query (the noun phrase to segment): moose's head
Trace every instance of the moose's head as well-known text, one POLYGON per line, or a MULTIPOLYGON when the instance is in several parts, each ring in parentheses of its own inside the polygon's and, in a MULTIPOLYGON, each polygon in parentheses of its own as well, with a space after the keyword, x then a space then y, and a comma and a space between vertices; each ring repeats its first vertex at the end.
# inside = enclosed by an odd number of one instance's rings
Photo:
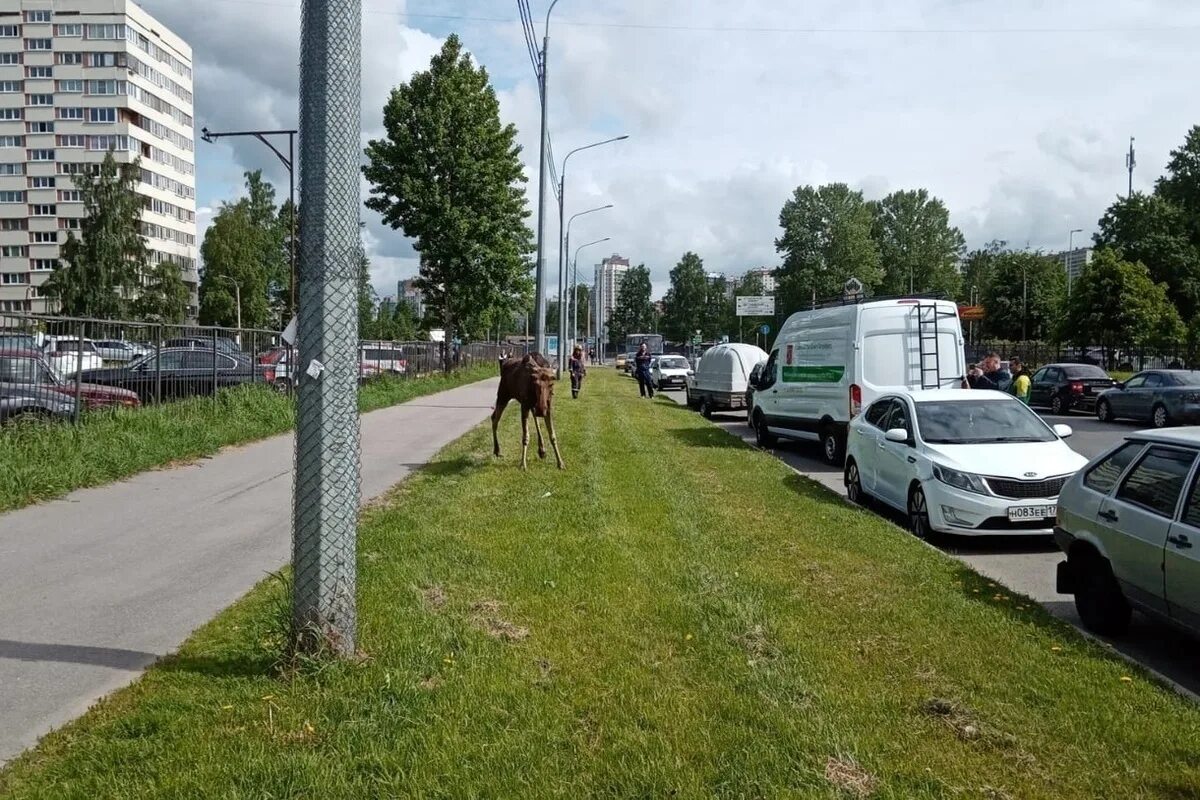
POLYGON ((543 418, 548 414, 553 396, 556 374, 554 369, 543 367, 534 367, 532 377, 532 391, 534 402, 533 412, 536 417, 543 418))

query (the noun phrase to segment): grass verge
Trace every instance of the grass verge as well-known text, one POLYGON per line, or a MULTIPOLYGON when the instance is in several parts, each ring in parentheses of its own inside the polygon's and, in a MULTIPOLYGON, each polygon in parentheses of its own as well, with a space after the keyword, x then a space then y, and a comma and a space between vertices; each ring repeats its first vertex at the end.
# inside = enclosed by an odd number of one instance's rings
MULTIPOLYGON (((260 386, 221 392, 214 398, 198 398, 126 411, 99 412, 87 415, 79 426, 38 424, 0 428, 0 513, 60 496, 76 489, 105 484, 149 469, 210 455, 227 446, 243 444, 289 431, 294 425, 294 404, 292 399, 260 386)), ((412 380, 376 380, 360 389, 359 404, 363 413, 497 375, 496 366, 487 364, 460 371, 449 376, 438 375, 412 380)))
POLYGON ((640 401, 631 383, 595 369, 579 401, 558 397, 558 426, 567 472, 535 460, 526 474, 517 470, 519 415, 509 411, 503 427, 504 459, 494 462, 486 425, 456 443, 365 517, 360 535, 360 660, 281 678, 275 671, 280 645, 278 585, 261 585, 143 677, 0 772, 0 794, 11 798, 476 797, 1184 798, 1200 793, 1200 766, 1189 744, 1200 736, 1200 712, 1025 600, 1008 593, 872 515, 854 508, 668 400, 640 401))

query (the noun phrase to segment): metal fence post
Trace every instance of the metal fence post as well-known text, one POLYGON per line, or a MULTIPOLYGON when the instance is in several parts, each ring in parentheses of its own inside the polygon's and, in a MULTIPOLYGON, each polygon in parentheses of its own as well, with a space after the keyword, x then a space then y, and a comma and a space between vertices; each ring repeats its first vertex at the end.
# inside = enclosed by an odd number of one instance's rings
POLYGON ((294 583, 292 612, 293 646, 302 651, 352 655, 356 649, 356 543, 360 485, 358 403, 357 271, 359 250, 360 168, 361 0, 302 0, 300 102, 301 247, 298 328, 299 359, 293 370, 306 376, 299 386, 296 435, 293 536, 294 583))
POLYGON ((82 321, 77 324, 77 351, 74 394, 75 406, 73 414, 73 421, 76 425, 80 421, 81 411, 83 359, 84 345, 84 335, 85 329, 84 324, 82 321))
POLYGON ((217 339, 217 330, 214 328, 212 332, 211 341, 212 351, 211 355, 212 375, 212 395, 214 402, 217 396, 218 380, 217 374, 218 372, 217 339))
POLYGON ((162 389, 161 356, 162 344, 164 340, 164 330, 161 323, 156 328, 155 351, 155 403, 162 403, 162 389))

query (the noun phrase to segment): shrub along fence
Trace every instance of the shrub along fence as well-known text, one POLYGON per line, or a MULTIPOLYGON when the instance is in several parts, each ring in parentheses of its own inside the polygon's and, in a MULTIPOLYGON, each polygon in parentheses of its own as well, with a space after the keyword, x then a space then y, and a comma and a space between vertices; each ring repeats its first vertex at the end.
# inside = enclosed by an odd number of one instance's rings
POLYGON ((967 364, 976 363, 992 351, 1005 360, 1018 356, 1028 368, 1059 362, 1095 364, 1111 370, 1138 371, 1145 369, 1194 368, 1200 365, 1200 355, 1184 341, 1157 348, 1143 347, 1121 347, 1105 348, 1098 345, 1081 347, 1037 341, 996 341, 971 343, 965 347, 967 364))

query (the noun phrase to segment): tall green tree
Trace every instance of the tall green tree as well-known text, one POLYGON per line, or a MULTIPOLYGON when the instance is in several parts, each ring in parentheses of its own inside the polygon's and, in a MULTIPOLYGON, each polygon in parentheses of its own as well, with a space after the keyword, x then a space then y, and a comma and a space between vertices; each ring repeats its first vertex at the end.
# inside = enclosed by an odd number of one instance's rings
POLYGON ((43 293, 57 302, 58 312, 64 315, 108 319, 128 317, 141 275, 148 273, 149 251, 140 230, 144 199, 136 192, 140 181, 140 158, 128 164, 119 164, 110 150, 94 175, 87 173, 75 176, 75 185, 80 191, 85 210, 78 237, 69 230, 59 264, 43 286, 43 293))
POLYGON ((958 300, 963 303, 973 305, 981 303, 990 286, 998 258, 1007 251, 1006 242, 1001 240, 993 240, 982 248, 970 252, 964 259, 958 300))
POLYGON ((497 307, 506 308, 513 297, 528 292, 532 234, 526 222, 529 213, 523 186, 525 180, 514 126, 501 123, 498 101, 485 69, 475 66, 456 35, 450 35, 428 68, 393 90, 384 108, 385 138, 371 141, 366 149, 367 165, 362 169, 372 189, 366 205, 382 214, 385 221, 414 239, 422 258, 418 283, 432 312, 441 319, 448 341, 454 338, 460 325, 468 325, 497 307))
POLYGON ((277 257, 279 265, 278 274, 273 276, 269 288, 269 292, 272 305, 278 309, 280 318, 286 323, 294 315, 296 310, 292 301, 292 246, 294 241, 297 263, 301 247, 299 205, 296 205, 294 220, 292 213, 292 202, 289 198, 280 205, 276 223, 280 232, 279 239, 281 251, 277 257))
POLYGON ((177 265, 167 262, 160 262, 149 267, 145 274, 145 280, 132 303, 133 314, 137 319, 165 324, 179 324, 185 321, 190 295, 187 285, 183 281, 180 269, 177 265))
POLYGON ((966 249, 964 237, 958 229, 950 224, 949 213, 944 203, 924 189, 910 191, 897 191, 870 205, 874 215, 872 233, 880 252, 884 275, 877 289, 880 294, 899 295, 910 293, 943 293, 949 297, 957 297, 960 280, 958 264, 966 249))
POLYGON ((1157 181, 1155 191, 1157 195, 1182 211, 1187 221, 1188 228, 1187 232, 1194 244, 1200 246, 1200 125, 1195 125, 1189 131, 1183 144, 1171 152, 1167 167, 1167 173, 1157 181))
POLYGON ((708 284, 701 257, 690 251, 684 254, 670 273, 670 286, 664 298, 663 334, 667 340, 679 343, 689 342, 696 330, 701 330, 708 300, 708 284))
POLYGON ((607 326, 609 343, 622 345, 630 333, 644 333, 653 331, 655 319, 653 305, 651 301, 651 285, 649 271, 644 264, 627 270, 621 282, 616 303, 607 326))
POLYGON ((371 281, 370 261, 364 250, 360 251, 358 271, 358 306, 359 328, 360 332, 368 330, 375 319, 375 312, 378 302, 378 298, 371 281))
POLYGON ((706 341, 715 341, 724 335, 736 335, 736 323, 734 319, 734 305, 728 290, 728 283, 725 277, 706 282, 706 295, 701 324, 702 335, 706 341))
POLYGON ((1003 251, 995 254, 988 284, 982 295, 982 304, 985 309, 984 330, 987 336, 1007 340, 1050 340, 1055 338, 1059 330, 1058 325, 1066 292, 1066 279, 1061 264, 1040 253, 1030 252, 1003 251))
POLYGON ((784 258, 778 274, 778 291, 784 312, 809 306, 813 299, 840 295, 847 280, 856 277, 870 294, 884 278, 879 249, 872 235, 873 212, 860 193, 839 182, 818 187, 799 186, 780 211, 780 223, 783 233, 776 241, 777 250, 784 258))
POLYGON ((1118 251, 1102 247, 1095 252, 1091 263, 1085 265, 1073 288, 1061 326, 1064 340, 1079 345, 1100 345, 1111 367, 1117 348, 1147 346, 1168 346, 1179 341, 1186 333, 1177 311, 1167 296, 1165 284, 1153 281, 1145 265, 1124 260, 1118 251))

